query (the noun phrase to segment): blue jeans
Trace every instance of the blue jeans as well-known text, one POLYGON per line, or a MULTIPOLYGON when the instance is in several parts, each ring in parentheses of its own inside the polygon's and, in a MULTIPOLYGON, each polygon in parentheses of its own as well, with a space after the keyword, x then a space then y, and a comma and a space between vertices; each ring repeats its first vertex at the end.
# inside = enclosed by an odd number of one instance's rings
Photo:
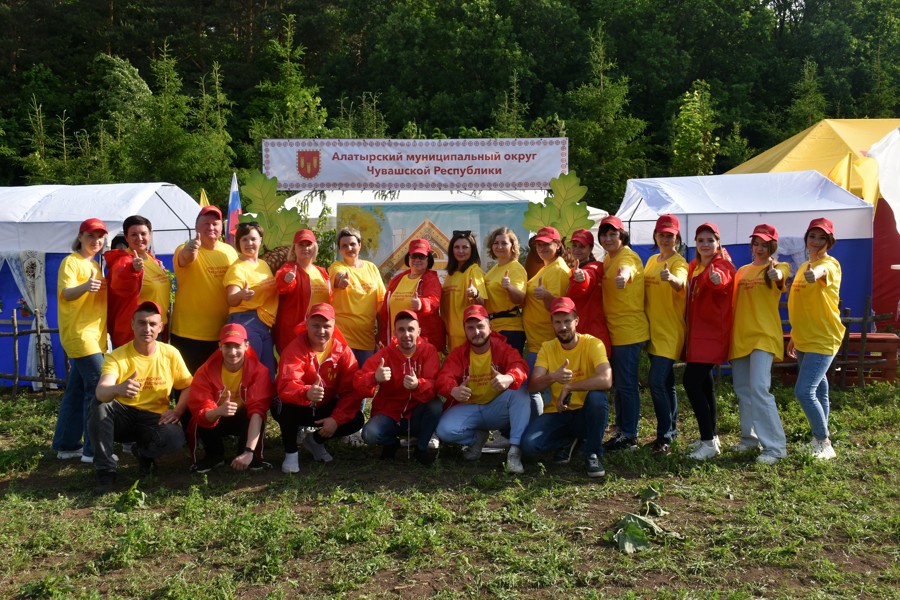
POLYGON ((610 360, 613 372, 614 402, 616 413, 615 420, 620 433, 630 438, 637 438, 640 413, 640 398, 638 384, 638 368, 640 352, 645 342, 641 342, 633 344, 612 346, 610 360))
POLYGON ((362 429, 362 438, 368 445, 395 446, 399 444, 398 435, 404 434, 417 437, 417 449, 427 451, 429 442, 441 417, 442 409, 442 402, 436 398, 424 404, 420 404, 414 409, 410 419, 403 419, 396 421, 388 415, 380 414, 372 416, 362 429))
POLYGON ((238 323, 245 327, 250 345, 256 353, 261 363, 269 369, 271 379, 275 379, 276 371, 276 366, 274 354, 274 346, 270 328, 258 318, 258 313, 254 310, 229 314, 227 323, 238 323))
MULTIPOLYGON (((536 416, 542 414, 544 405, 552 401, 548 387, 544 392, 529 393, 532 405, 532 416, 536 416)), ((528 369, 529 376, 533 372, 537 357, 537 352, 530 352, 525 356, 528 369)), ((527 379, 526 382, 522 387, 527 387, 527 379)))
POLYGON ((677 435, 677 424, 678 408, 675 384, 674 367, 674 360, 669 358, 650 354, 649 387, 657 421, 657 441, 671 443, 677 435))
POLYGON ((580 409, 543 414, 529 423, 522 438, 521 447, 524 455, 531 456, 555 451, 570 444, 573 439, 584 440, 583 451, 585 457, 594 454, 601 458, 603 454, 602 438, 607 426, 609 406, 606 391, 594 390, 587 393, 584 404, 580 409))
POLYGON ((71 359, 69 375, 64 394, 62 398, 52 442, 52 448, 57 451, 74 451, 83 446, 83 455, 92 457, 94 453, 88 430, 89 411, 95 396, 96 387, 100 377, 103 355, 99 353, 77 358, 71 359))
POLYGON ((796 353, 798 365, 798 376, 794 392, 810 424, 814 436, 819 440, 823 440, 829 437, 828 422, 830 412, 829 395, 829 387, 826 374, 835 356, 808 352, 804 353, 798 350, 796 353))
POLYGON ((754 350, 748 355, 731 360, 733 386, 738 399, 742 443, 753 447, 757 443, 762 446, 764 452, 781 458, 786 456, 786 439, 774 396, 770 392, 771 370, 774 359, 773 354, 762 350, 754 350))
POLYGON ((487 404, 456 404, 443 413, 437 427, 437 435, 442 441, 463 445, 471 445, 475 440, 475 432, 479 430, 489 431, 497 429, 501 430, 510 429, 509 439, 511 445, 518 446, 525 430, 531 418, 532 410, 528 392, 524 386, 516 390, 507 389, 487 404))

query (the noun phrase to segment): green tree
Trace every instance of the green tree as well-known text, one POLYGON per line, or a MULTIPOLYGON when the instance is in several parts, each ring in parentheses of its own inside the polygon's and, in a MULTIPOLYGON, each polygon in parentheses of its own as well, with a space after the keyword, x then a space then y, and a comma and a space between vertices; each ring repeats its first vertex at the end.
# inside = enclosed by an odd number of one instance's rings
POLYGON ((707 175, 711 173, 720 145, 719 138, 713 134, 717 125, 715 121, 716 117, 708 84, 702 80, 697 80, 682 98, 677 115, 674 120, 671 145, 672 160, 671 175, 707 175))
POLYGON ((804 62, 801 79, 792 86, 793 100, 787 111, 789 127, 793 132, 799 132, 817 123, 825 118, 827 102, 820 89, 819 82, 816 71, 817 63, 808 58, 804 62))

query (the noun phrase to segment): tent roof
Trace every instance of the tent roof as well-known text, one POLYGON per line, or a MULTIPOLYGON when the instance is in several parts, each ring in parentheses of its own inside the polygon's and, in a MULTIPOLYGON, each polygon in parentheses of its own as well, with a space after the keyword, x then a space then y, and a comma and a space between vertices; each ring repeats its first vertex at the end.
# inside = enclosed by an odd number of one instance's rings
POLYGON ((801 132, 730 170, 728 174, 795 171, 811 169, 827 175, 835 165, 850 153, 856 158, 865 156, 869 148, 893 129, 900 127, 900 119, 826 119, 801 132))
POLYGON ((802 237, 810 220, 818 216, 827 216, 834 221, 839 239, 872 238, 872 206, 814 171, 771 173, 642 179, 629 180, 623 202, 616 214, 629 226, 634 244, 652 244, 653 227, 659 215, 669 213, 680 217, 683 240, 693 247, 693 232, 702 222, 711 221, 719 227, 723 244, 746 243, 749 234, 757 224, 765 222, 775 225, 782 236, 802 237))
POLYGON ((92 216, 105 221, 112 237, 121 231, 122 223, 128 216, 139 214, 149 219, 153 225, 153 250, 158 255, 171 255, 180 243, 189 239, 200 205, 176 185, 165 183, 124 183, 120 184, 66 186, 60 185, 47 185, 0 188, 0 252, 11 252, 25 250, 38 250, 50 253, 68 253, 82 221, 92 216))

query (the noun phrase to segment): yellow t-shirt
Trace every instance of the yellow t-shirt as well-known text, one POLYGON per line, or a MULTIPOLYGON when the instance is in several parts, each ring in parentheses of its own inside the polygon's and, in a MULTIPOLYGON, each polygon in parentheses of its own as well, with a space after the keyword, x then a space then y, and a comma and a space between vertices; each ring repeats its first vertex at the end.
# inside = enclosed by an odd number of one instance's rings
POLYGON ((332 301, 329 283, 315 265, 311 264, 304 269, 310 280, 311 297, 309 307, 319 303, 331 303, 332 301))
POLYGON ((487 294, 485 287, 484 274, 479 265, 473 263, 463 272, 458 271, 452 275, 448 275, 444 281, 441 302, 441 314, 444 320, 448 336, 449 344, 448 352, 466 342, 463 318, 463 312, 471 303, 466 294, 466 290, 469 286, 470 280, 477 289, 481 298, 486 298, 487 294))
POLYGON ((177 283, 172 322, 172 333, 182 337, 196 340, 213 341, 218 340, 219 333, 229 314, 229 309, 222 283, 223 278, 229 267, 239 256, 233 247, 222 242, 217 242, 214 250, 199 249, 197 258, 185 267, 179 266, 178 257, 185 245, 180 246, 176 249, 173 260, 177 283))
POLYGON ((278 296, 274 277, 267 263, 261 259, 255 263, 239 259, 230 266, 223 279, 223 284, 226 288, 231 285, 243 288, 245 283, 255 292, 254 296, 249 300, 242 301, 238 306, 230 307, 229 314, 254 310, 256 311, 261 321, 270 327, 274 324, 278 305, 278 296))
POLYGON ((362 261, 359 268, 351 267, 342 261, 335 261, 327 270, 333 283, 338 273, 347 273, 349 277, 349 285, 344 290, 334 286, 332 304, 335 310, 337 325, 351 348, 365 350, 375 350, 376 317, 385 295, 385 287, 380 272, 374 264, 368 261, 362 261))
POLYGON ((604 309, 611 341, 614 346, 628 345, 643 342, 649 339, 649 327, 644 305, 644 273, 640 258, 632 249, 626 246, 621 249, 616 256, 607 255, 604 261, 604 276, 602 282, 602 293, 604 309), (623 290, 616 287, 615 280, 621 267, 631 267, 631 277, 623 290))
POLYGON ((664 262, 658 262, 659 254, 649 257, 644 269, 644 308, 649 327, 650 340, 648 346, 648 354, 676 360, 680 358, 685 339, 685 313, 688 264, 681 255, 675 254, 664 262), (669 283, 660 281, 660 273, 665 265, 672 275, 682 280, 685 284, 681 291, 676 291, 669 283))
POLYGON ((107 348, 107 284, 97 261, 87 259, 78 252, 74 252, 62 260, 58 273, 57 287, 58 301, 58 324, 60 332, 60 340, 67 355, 71 358, 77 358, 104 353, 107 348), (62 294, 63 290, 84 284, 89 278, 99 279, 102 287, 96 292, 86 292, 72 301, 65 300, 62 294))
POLYGON ((469 377, 468 386, 471 389, 472 393, 468 403, 473 404, 486 404, 490 402, 500 393, 492 387, 490 383, 494 376, 491 371, 492 363, 490 350, 482 354, 477 354, 470 349, 469 377))
POLYGON ((810 262, 803 263, 798 270, 793 281, 788 301, 789 317, 792 329, 791 336, 795 347, 802 352, 810 352, 828 355, 833 355, 838 352, 844 336, 845 326, 841 323, 839 310, 841 277, 841 266, 832 256, 827 256, 811 264, 814 269, 824 265, 827 274, 812 284, 807 284, 804 274, 810 262))
POLYGON ((133 341, 117 348, 105 356, 100 375, 114 375, 116 384, 121 383, 137 372, 137 380, 141 385, 141 390, 135 398, 115 397, 121 404, 156 413, 161 414, 169 408, 169 396, 173 388, 181 390, 191 385, 192 377, 177 349, 165 343, 157 342, 154 354, 150 356, 144 356, 135 350, 133 341))
MULTIPOLYGON (((755 350, 761 350, 771 353, 779 361, 783 359, 784 338, 779 309, 779 301, 783 291, 773 281, 770 288, 766 285, 764 274, 768 269, 768 263, 764 266, 746 265, 740 268, 735 275, 733 301, 733 324, 729 359, 745 357, 755 350)), ((790 273, 789 263, 777 263, 776 268, 782 272, 785 283, 790 273)))
POLYGON ((164 325, 168 320, 168 314, 170 302, 170 283, 167 271, 153 260, 148 260, 143 263, 144 273, 142 280, 142 286, 139 295, 139 302, 152 301, 158 304, 162 310, 162 317, 164 325))
POLYGON ((538 352, 544 342, 555 339, 555 332, 552 326, 549 313, 543 301, 534 297, 534 291, 540 282, 555 297, 563 296, 568 288, 570 273, 570 269, 560 256, 552 262, 542 268, 526 283, 526 296, 523 311, 523 324, 527 342, 528 352, 538 352))
MULTIPOLYGON (((587 334, 580 334, 578 342, 572 350, 565 350, 557 338, 543 344, 538 354, 535 367, 544 367, 548 372, 554 371, 562 366, 567 358, 569 362, 568 368, 573 372, 572 380, 577 381, 585 379, 594 375, 597 367, 608 362, 607 354, 602 341, 587 334)), ((544 405, 544 412, 557 412, 556 401, 563 386, 558 383, 551 383, 551 395, 552 401, 544 405)), ((573 391, 568 405, 569 410, 579 409, 583 406, 587 393, 586 391, 573 391)))
MULTIPOLYGON (((485 274, 485 284, 487 293, 485 307, 489 314, 511 311, 520 306, 515 304, 510 300, 506 289, 502 287, 502 280, 508 270, 511 286, 524 292, 527 284, 527 274, 523 266, 517 261, 511 261, 504 266, 496 265, 485 274)), ((519 316, 495 318, 491 322, 492 331, 524 331, 524 326, 521 314, 519 316)))
POLYGON ((390 321, 387 325, 393 332, 393 325, 396 314, 402 310, 411 310, 411 301, 413 297, 417 292, 421 277, 412 279, 404 275, 400 280, 390 297, 390 321))
POLYGON ((232 373, 223 365, 221 369, 221 376, 224 387, 230 391, 231 395, 231 401, 237 404, 239 410, 244 407, 244 402, 241 396, 240 391, 242 379, 242 368, 236 372, 232 373))

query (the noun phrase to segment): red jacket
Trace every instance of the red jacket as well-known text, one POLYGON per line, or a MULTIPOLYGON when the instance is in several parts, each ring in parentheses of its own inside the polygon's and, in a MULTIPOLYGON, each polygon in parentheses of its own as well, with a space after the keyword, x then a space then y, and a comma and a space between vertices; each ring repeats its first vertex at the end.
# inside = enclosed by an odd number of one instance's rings
POLYGON ((729 260, 717 256, 706 269, 696 278, 692 277, 697 264, 696 260, 689 263, 686 316, 687 327, 683 356, 687 362, 721 364, 727 360, 731 336, 732 320, 732 303, 735 268, 729 260), (722 283, 716 287, 708 278, 713 269, 722 276, 722 283))
MULTIPOLYGON (((470 343, 468 342, 452 350, 446 359, 438 375, 436 383, 437 392, 446 399, 444 406, 445 410, 456 404, 456 400, 451 396, 451 390, 459 385, 464 377, 468 375, 470 359, 470 343)), ((496 332, 492 332, 490 338, 490 347, 492 363, 499 373, 512 375, 514 380, 509 389, 517 389, 528 379, 528 367, 526 362, 520 354, 506 342, 504 337, 496 332)))
MULTIPOLYGON (((279 302, 273 332, 274 342, 280 356, 296 336, 295 328, 306 319, 311 303, 312 293, 309 276, 296 262, 290 261, 284 263, 275 275, 277 291, 279 295, 279 302), (284 283, 285 274, 296 269, 296 275, 290 283, 284 283)), ((319 271, 330 288, 330 281, 326 270, 318 265, 312 265, 319 271)))
POLYGON ((601 282, 604 275, 603 263, 596 261, 592 261, 580 267, 585 277, 583 282, 574 281, 574 268, 569 284, 567 295, 575 304, 579 322, 577 329, 578 333, 588 334, 599 339, 604 343, 607 353, 611 352, 611 340, 607 326, 602 301, 602 289, 601 282))
MULTIPOLYGON (((446 333, 444 324, 440 314, 440 308, 442 292, 442 286, 436 271, 428 270, 421 276, 418 288, 418 294, 423 306, 417 313, 421 331, 421 337, 433 345, 438 352, 444 352, 446 345, 446 333)), ((393 330, 393 325, 390 321, 390 305, 391 295, 398 286, 401 280, 411 272, 407 269, 391 279, 387 287, 385 298, 379 313, 379 337, 382 344, 387 344, 393 330)))
POLYGON ((404 356, 394 340, 367 360, 354 376, 354 389, 360 397, 372 397, 371 415, 383 414, 397 421, 410 418, 414 409, 420 404, 427 403, 436 397, 435 382, 440 365, 438 353, 431 344, 419 338, 414 354, 410 357, 404 356), (379 384, 375 379, 375 372, 382 359, 391 370, 391 380, 379 384), (415 373, 418 379, 418 387, 412 391, 406 389, 403 385, 405 375, 415 373))
POLYGON ((310 347, 305 320, 298 328, 294 339, 281 355, 276 382, 278 396, 283 403, 305 406, 311 406, 306 392, 321 379, 324 385, 325 393, 322 405, 335 404, 330 416, 340 425, 351 421, 360 410, 362 397, 355 393, 353 386, 353 378, 359 367, 354 355, 339 330, 335 327, 333 335, 331 353, 322 365, 318 364, 317 352, 310 347))
MULTIPOLYGON (((114 347, 125 345, 133 339, 134 335, 131 323, 134 312, 137 307, 145 270, 135 272, 132 266, 134 255, 127 250, 116 249, 105 252, 104 257, 107 264, 107 272, 106 277, 108 285, 107 313, 107 327, 114 347)), ((162 267, 162 262, 151 256, 149 257, 162 267)))
MULTIPOLYGON (((220 395, 225 390, 221 375, 224 361, 221 350, 217 350, 197 371, 193 379, 189 393, 188 406, 191 416, 187 434, 189 448, 193 456, 196 450, 197 427, 211 428, 218 425, 219 419, 211 424, 206 418, 206 412, 217 408, 220 395)), ((275 387, 271 380, 269 370, 258 359, 252 348, 247 348, 241 376, 240 395, 246 410, 247 418, 257 413, 264 421, 275 393, 275 387)), ((257 451, 261 452, 261 442, 257 451)))

